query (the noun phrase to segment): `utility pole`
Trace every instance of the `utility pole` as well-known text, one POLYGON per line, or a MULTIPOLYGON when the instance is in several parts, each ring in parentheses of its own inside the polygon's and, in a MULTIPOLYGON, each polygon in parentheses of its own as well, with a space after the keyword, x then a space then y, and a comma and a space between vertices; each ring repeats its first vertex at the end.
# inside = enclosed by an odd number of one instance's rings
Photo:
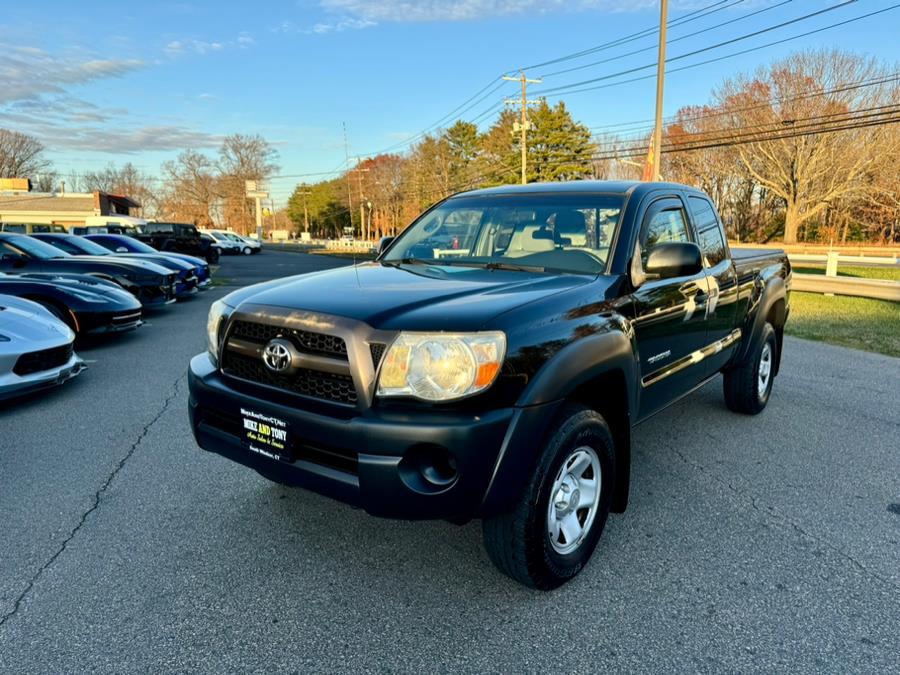
POLYGON ((352 191, 351 174, 349 154, 349 147, 347 138, 346 123, 342 122, 343 135, 345 150, 345 159, 347 170, 348 209, 348 214, 350 218, 350 226, 351 232, 353 231, 352 216, 352 212, 353 208, 352 203, 352 191))
POLYGON ((666 50, 667 11, 667 0, 660 0, 660 21, 656 99, 655 124, 648 163, 649 169, 650 179, 654 181, 660 181, 662 125, 663 93, 664 89, 666 50))
POLYGON ((312 194, 311 190, 302 190, 298 193, 303 197, 304 219, 304 227, 307 234, 310 230, 309 227, 309 223, 307 203, 307 196, 312 194))
MULTIPOLYGON (((521 117, 520 121, 514 125, 514 131, 520 131, 521 163, 521 184, 527 184, 527 132, 530 128, 530 123, 527 117, 527 106, 531 103, 538 103, 534 100, 530 101, 527 98, 527 84, 532 83, 537 84, 542 83, 542 79, 530 79, 526 78, 524 71, 520 71, 520 77, 504 76, 502 79, 509 81, 519 81, 521 84, 521 117)), ((506 99, 505 104, 515 104, 520 102, 513 99, 506 99)))
POLYGON ((368 227, 366 226, 365 209, 365 201, 363 196, 362 181, 362 173, 369 172, 368 168, 364 169, 360 167, 360 158, 357 158, 357 166, 354 170, 357 172, 358 184, 358 195, 360 210, 360 221, 361 235, 364 240, 368 241, 368 227))

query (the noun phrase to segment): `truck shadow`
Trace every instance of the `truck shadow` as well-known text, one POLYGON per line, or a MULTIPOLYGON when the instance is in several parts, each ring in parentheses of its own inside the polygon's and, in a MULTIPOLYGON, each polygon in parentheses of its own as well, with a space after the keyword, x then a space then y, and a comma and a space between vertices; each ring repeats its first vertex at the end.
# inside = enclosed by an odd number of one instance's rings
MULTIPOLYGON (((697 417, 727 416, 718 388, 709 387, 644 424, 635 432, 631 505, 625 514, 611 515, 594 558, 578 578, 555 593, 545 594, 527 589, 506 578, 493 567, 482 546, 480 520, 461 526, 441 521, 398 521, 375 518, 360 510, 306 491, 275 485, 260 478, 258 489, 244 491, 240 503, 223 511, 222 530, 277 557, 281 570, 325 570, 329 583, 347 591, 356 588, 364 598, 376 593, 400 601, 412 595, 441 593, 469 603, 533 604, 536 597, 546 599, 583 592, 586 587, 604 595, 623 583, 613 571, 621 565, 632 566, 654 555, 654 548, 671 533, 657 515, 671 507, 667 502, 686 488, 680 477, 693 471, 689 465, 671 461, 670 439, 695 439, 678 451, 701 463, 717 451, 715 442, 696 434, 697 417), (259 522, 258 514, 266 514, 266 522, 259 522)), ((284 577, 284 592, 295 593, 305 582, 303 572, 295 578, 284 577)))

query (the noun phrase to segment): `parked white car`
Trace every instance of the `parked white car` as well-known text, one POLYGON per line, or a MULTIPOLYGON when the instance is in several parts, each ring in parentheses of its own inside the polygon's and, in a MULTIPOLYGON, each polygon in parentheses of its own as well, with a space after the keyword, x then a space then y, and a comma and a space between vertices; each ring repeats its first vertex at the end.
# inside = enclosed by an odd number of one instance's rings
POLYGON ((238 243, 241 247, 240 252, 245 255, 249 255, 255 253, 259 253, 262 248, 260 242, 255 239, 238 235, 236 233, 228 231, 223 231, 223 234, 232 241, 238 243))
POLYGON ((240 243, 233 240, 226 235, 231 234, 226 231, 214 229, 200 229, 201 233, 209 236, 213 238, 220 249, 221 253, 236 254, 242 253, 243 247, 240 243))
POLYGON ((74 351, 75 333, 40 304, 24 299, 7 295, 0 295, 0 399, 16 396, 61 384, 82 372, 86 367, 84 362, 74 351))

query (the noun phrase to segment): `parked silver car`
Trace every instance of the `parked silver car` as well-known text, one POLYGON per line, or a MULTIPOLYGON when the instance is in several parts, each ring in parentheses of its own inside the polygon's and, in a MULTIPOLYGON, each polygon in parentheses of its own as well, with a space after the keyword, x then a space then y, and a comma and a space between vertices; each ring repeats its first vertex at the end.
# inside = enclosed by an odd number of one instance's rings
POLYGON ((61 384, 82 372, 86 367, 84 362, 74 351, 75 334, 66 325, 37 303, 8 295, 0 295, 0 400, 61 384))

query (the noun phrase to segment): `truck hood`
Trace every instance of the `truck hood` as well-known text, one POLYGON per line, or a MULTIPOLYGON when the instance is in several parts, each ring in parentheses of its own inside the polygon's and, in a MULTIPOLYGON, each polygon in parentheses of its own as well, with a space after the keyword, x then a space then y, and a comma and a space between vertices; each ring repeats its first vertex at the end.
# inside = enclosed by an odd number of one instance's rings
POLYGON ((226 297, 225 302, 234 308, 243 303, 317 312, 360 320, 375 328, 390 330, 477 330, 493 317, 520 306, 595 281, 595 276, 567 274, 549 274, 439 265, 407 265, 396 267, 373 262, 282 279, 245 288, 226 297))

